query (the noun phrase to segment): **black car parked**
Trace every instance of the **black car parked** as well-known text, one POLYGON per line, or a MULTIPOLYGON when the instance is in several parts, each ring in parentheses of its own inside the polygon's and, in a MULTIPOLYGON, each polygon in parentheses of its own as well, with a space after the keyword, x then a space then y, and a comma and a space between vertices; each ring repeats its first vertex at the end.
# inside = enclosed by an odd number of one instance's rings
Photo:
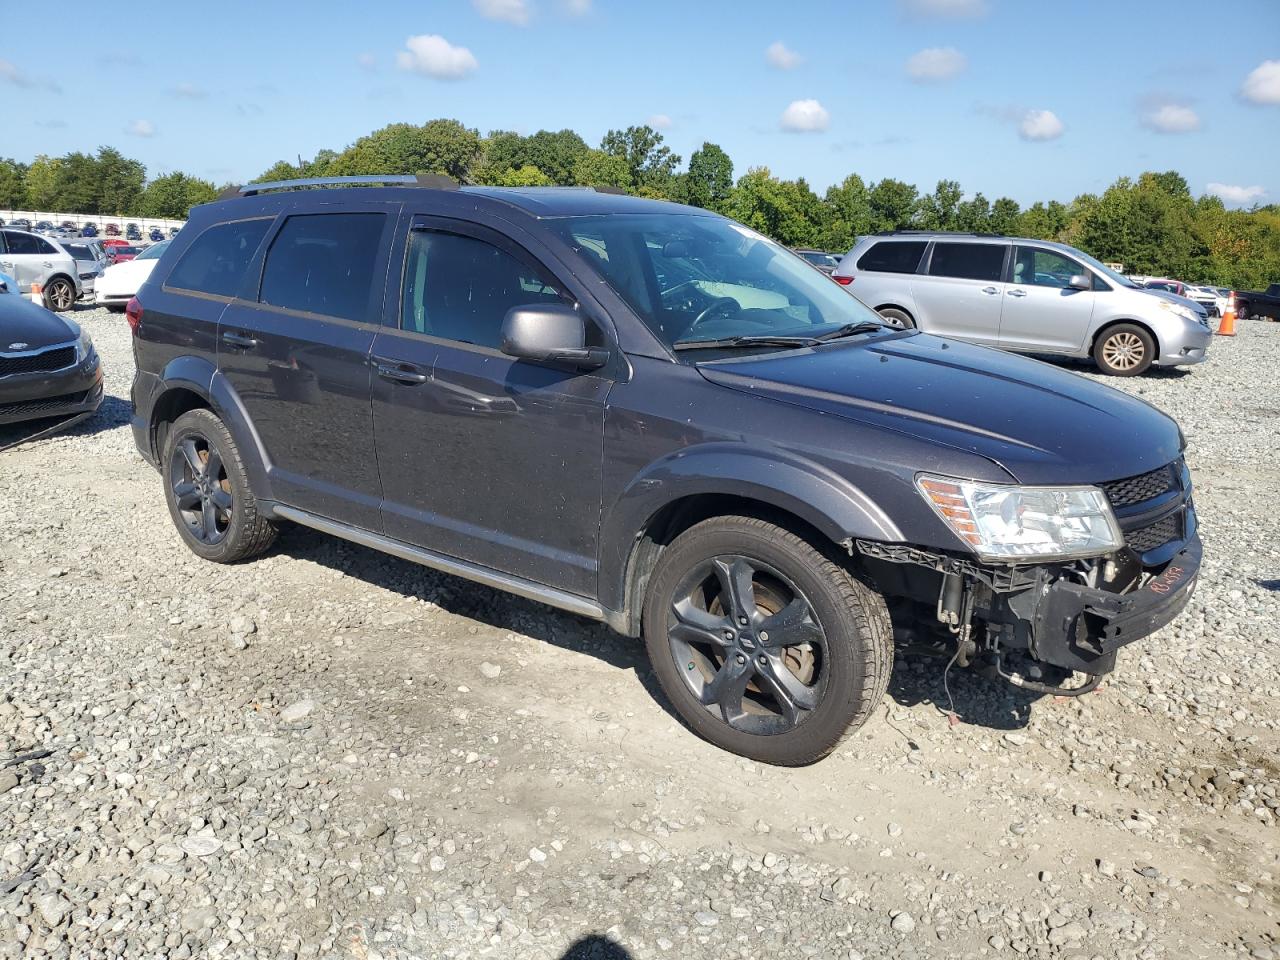
POLYGON ((0 295, 0 425, 48 417, 85 418, 97 409, 103 398, 102 375, 99 359, 88 334, 69 318, 55 314, 21 296, 0 295))
POLYGON ((1037 361, 882 325, 869 309, 788 251, 738 224, 700 209, 588 190, 452 188, 425 179, 417 186, 293 191, 257 183, 237 197, 198 208, 127 310, 137 355, 133 427, 141 453, 159 468, 174 524, 195 554, 224 563, 260 554, 287 520, 580 614, 644 639, 662 688, 693 730, 727 749, 775 764, 812 763, 866 720, 887 687, 896 637, 932 643, 1034 692, 1081 693, 1114 667, 1117 650, 1173 620, 1193 592, 1201 551, 1178 425, 1144 402, 1037 361))

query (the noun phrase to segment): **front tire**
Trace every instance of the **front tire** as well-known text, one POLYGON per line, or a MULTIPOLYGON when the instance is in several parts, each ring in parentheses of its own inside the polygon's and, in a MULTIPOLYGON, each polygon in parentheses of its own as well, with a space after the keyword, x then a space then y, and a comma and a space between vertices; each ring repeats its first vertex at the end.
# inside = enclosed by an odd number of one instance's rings
POLYGON ((173 424, 165 439, 162 467, 165 496, 173 520, 184 542, 198 556, 217 563, 233 563, 261 554, 274 542, 276 529, 260 512, 250 487, 246 469, 234 440, 221 420, 208 409, 195 409, 182 414, 173 424))
POLYGON ((47 309, 57 312, 65 312, 73 309, 76 299, 76 293, 74 285, 64 277, 56 277, 45 286, 43 291, 44 303, 47 309))
POLYGON ((716 517, 693 526, 662 552, 651 578, 643 615, 643 633, 650 660, 664 692, 682 719, 700 736, 725 750, 770 764, 798 767, 818 761, 865 723, 885 692, 892 664, 892 637, 887 609, 879 594, 801 537, 767 521, 744 517, 716 517))
POLYGON ((1142 327, 1132 324, 1118 324, 1105 330, 1096 342, 1093 353, 1095 361, 1103 373, 1115 376, 1134 376, 1142 374, 1151 366, 1156 354, 1155 344, 1151 335, 1142 327))

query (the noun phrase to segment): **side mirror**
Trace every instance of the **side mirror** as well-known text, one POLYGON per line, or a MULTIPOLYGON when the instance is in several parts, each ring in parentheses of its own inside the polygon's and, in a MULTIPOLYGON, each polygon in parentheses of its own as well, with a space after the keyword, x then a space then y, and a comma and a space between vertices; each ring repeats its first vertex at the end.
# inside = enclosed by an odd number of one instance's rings
POLYGON ((1092 288, 1092 279, 1090 275, 1086 274, 1078 274, 1070 277, 1068 283, 1068 287, 1077 290, 1088 290, 1092 288))
POLYGON ((574 308, 561 304, 531 304, 511 308, 505 316, 502 331, 502 352, 510 356, 533 361, 568 364, 583 369, 595 369, 607 364, 609 353, 604 349, 586 347, 586 328, 584 320, 574 308))

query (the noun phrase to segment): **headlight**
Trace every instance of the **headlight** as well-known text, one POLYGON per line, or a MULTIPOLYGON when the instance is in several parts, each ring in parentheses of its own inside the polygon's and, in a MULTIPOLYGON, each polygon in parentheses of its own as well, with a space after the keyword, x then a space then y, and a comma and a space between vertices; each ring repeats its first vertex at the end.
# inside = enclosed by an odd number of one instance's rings
POLYGON ((76 347, 78 360, 83 361, 89 357, 93 351, 93 344, 89 333, 81 328, 76 347))
POLYGON ((1173 313, 1193 322, 1200 322, 1199 315, 1194 311, 1180 304, 1165 300, 1158 300, 1159 308, 1173 313))
POLYGON ((1054 560, 1101 555, 1121 548, 1124 539, 1106 497, 1098 488, 1087 486, 1052 488, 994 484, 924 475, 916 477, 920 492, 949 527, 985 561, 1027 561, 1054 560))

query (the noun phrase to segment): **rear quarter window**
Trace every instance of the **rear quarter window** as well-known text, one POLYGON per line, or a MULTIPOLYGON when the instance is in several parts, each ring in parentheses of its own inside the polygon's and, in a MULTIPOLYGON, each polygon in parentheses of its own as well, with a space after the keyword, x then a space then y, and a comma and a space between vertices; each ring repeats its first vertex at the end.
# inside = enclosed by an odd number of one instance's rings
POLYGON ((927 243, 923 241, 879 241, 863 254, 857 263, 857 270, 897 273, 916 273, 927 243))
POLYGON ((230 298, 236 296, 247 268, 272 222, 272 217, 217 224, 205 230, 182 255, 165 282, 166 287, 230 298))

